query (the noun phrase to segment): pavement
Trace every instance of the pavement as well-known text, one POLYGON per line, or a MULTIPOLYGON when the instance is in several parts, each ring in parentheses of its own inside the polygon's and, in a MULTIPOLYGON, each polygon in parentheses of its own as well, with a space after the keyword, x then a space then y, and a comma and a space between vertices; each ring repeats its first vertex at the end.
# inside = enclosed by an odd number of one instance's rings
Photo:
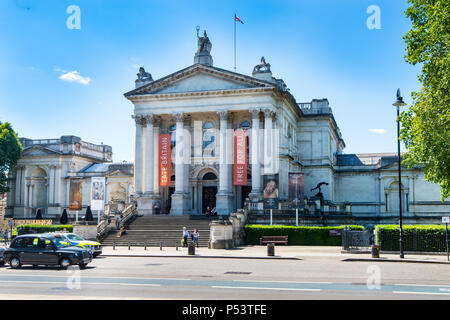
POLYGON ((195 255, 188 255, 188 249, 185 247, 162 247, 147 247, 146 251, 143 247, 131 247, 130 250, 126 247, 120 247, 116 246, 114 250, 113 247, 103 247, 103 256, 114 257, 173 257, 178 258, 182 257, 191 258, 219 258, 242 259, 274 259, 297 260, 303 260, 309 257, 316 257, 333 258, 344 261, 368 261, 391 262, 428 263, 450 264, 447 260, 447 254, 431 254, 405 253, 405 258, 400 259, 398 253, 389 252, 389 253, 380 252, 380 258, 372 258, 370 253, 351 253, 343 252, 341 247, 329 246, 276 246, 274 256, 267 256, 267 246, 242 246, 229 249, 210 249, 205 247, 195 248, 195 255))

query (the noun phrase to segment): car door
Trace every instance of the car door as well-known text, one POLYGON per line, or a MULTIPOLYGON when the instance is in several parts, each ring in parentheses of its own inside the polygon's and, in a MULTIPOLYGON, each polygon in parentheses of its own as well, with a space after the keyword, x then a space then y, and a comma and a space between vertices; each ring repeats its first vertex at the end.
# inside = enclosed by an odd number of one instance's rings
POLYGON ((24 239, 23 237, 21 243, 17 243, 17 247, 16 247, 18 255, 22 265, 27 264, 33 264, 34 258, 35 260, 33 249, 33 239, 35 238, 29 237, 25 237, 24 239))
POLYGON ((30 239, 27 244, 27 249, 25 253, 27 260, 26 260, 28 264, 43 264, 41 261, 41 256, 40 252, 39 243, 40 238, 39 237, 35 237, 31 238, 30 236, 29 240, 30 239))
POLYGON ((54 265, 58 264, 58 256, 54 246, 50 239, 42 238, 39 241, 39 251, 38 256, 39 260, 39 264, 50 265, 54 265))

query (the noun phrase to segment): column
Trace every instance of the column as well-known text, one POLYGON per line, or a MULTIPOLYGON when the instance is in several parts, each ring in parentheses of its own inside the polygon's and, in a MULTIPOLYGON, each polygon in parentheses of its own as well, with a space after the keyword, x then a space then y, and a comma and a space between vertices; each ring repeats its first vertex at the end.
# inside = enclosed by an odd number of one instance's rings
POLYGON ((184 181, 183 181, 185 177, 184 172, 184 161, 183 151, 184 153, 183 147, 184 141, 183 137, 184 125, 184 114, 180 112, 175 114, 176 122, 176 134, 175 157, 175 193, 179 194, 183 194, 185 192, 184 187, 184 181))
POLYGON ((228 179, 227 152, 230 150, 227 150, 227 138, 226 133, 227 127, 228 111, 220 111, 218 112, 220 119, 219 146, 219 190, 218 188, 219 193, 226 193, 228 190, 228 186, 229 182, 228 179))
POLYGON ((184 122, 184 115, 182 112, 174 113, 176 121, 176 127, 175 164, 175 191, 172 197, 172 202, 170 214, 175 215, 181 215, 185 213, 189 210, 189 205, 187 201, 186 192, 189 190, 185 190, 185 181, 186 177, 184 160, 186 149, 185 151, 184 122))
POLYGON ((272 109, 264 109, 264 174, 274 174, 274 162, 276 154, 275 155, 273 136, 273 123, 272 119, 274 112, 272 109))
POLYGON ((154 118, 152 114, 148 114, 144 116, 146 124, 145 135, 146 135, 145 142, 145 158, 144 156, 145 162, 145 190, 144 188, 145 195, 153 195, 154 191, 154 118))
POLYGON ((135 194, 138 195, 142 194, 143 190, 142 188, 142 184, 143 166, 142 161, 143 157, 142 152, 142 133, 143 129, 142 122, 142 116, 136 115, 137 116, 132 116, 135 120, 136 126, 135 149, 135 155, 134 172, 135 194))
POLYGON ((249 196, 252 201, 256 202, 260 199, 262 199, 262 184, 261 173, 260 148, 260 120, 259 115, 261 109, 255 108, 250 110, 252 114, 251 145, 251 150, 252 158, 251 156, 252 176, 252 190, 249 196))
POLYGON ((233 194, 230 190, 230 182, 229 175, 230 173, 228 161, 228 153, 231 152, 231 148, 227 143, 228 141, 227 136, 228 120, 229 114, 227 110, 217 111, 220 119, 219 146, 219 185, 218 192, 216 196, 216 207, 218 215, 226 215, 230 214, 233 210, 233 194))

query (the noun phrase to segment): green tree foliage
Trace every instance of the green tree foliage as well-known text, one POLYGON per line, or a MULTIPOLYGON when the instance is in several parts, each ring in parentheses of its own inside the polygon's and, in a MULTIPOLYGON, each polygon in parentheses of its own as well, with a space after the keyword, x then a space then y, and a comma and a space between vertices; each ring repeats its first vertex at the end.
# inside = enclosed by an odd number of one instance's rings
POLYGON ((424 166, 426 180, 441 185, 441 201, 450 196, 450 97, 449 93, 450 83, 450 54, 449 50, 450 36, 450 0, 407 0, 411 5, 406 11, 406 16, 412 20, 412 28, 404 37, 407 53, 404 60, 413 65, 419 64, 423 67, 418 78, 422 85, 421 91, 412 93, 413 103, 410 109, 401 115, 402 126, 401 137, 408 151, 404 158, 404 163, 410 166, 424 166))
POLYGON ((17 135, 12 128, 12 126, 7 122, 4 123, 0 122, 0 194, 10 191, 7 185, 7 175, 10 169, 14 167, 21 155, 22 147, 17 135))

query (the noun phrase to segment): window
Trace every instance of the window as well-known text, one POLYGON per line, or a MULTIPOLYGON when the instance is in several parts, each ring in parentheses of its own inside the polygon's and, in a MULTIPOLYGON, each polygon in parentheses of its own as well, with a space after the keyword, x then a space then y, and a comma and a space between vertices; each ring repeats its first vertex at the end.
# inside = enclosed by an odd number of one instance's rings
POLYGON ((217 178, 217 177, 214 173, 210 172, 206 173, 203 177, 203 180, 216 180, 217 178))
POLYGON ((245 121, 241 123, 240 128, 245 129, 243 130, 248 129, 251 127, 251 126, 249 122, 247 121, 245 121))
POLYGON ((206 157, 214 157, 215 155, 215 128, 213 123, 211 122, 205 122, 203 126, 202 139, 202 144, 203 156, 206 157))

